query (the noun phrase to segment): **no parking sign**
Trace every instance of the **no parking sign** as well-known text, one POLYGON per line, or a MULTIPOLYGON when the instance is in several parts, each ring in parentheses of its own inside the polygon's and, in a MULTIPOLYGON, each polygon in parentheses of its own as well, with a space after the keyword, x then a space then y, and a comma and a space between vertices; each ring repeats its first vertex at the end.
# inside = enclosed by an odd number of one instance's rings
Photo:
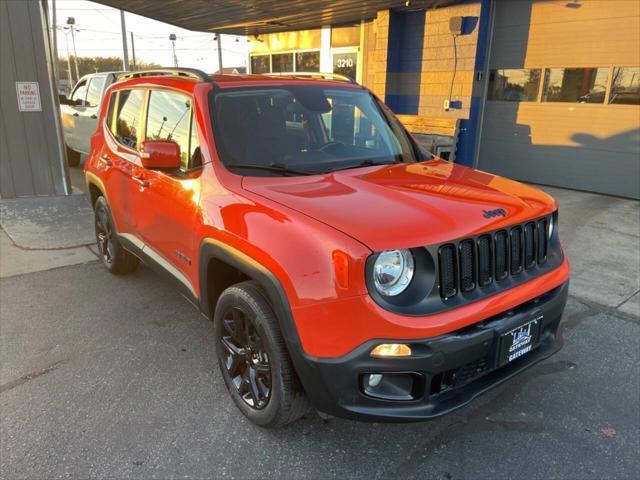
POLYGON ((42 111, 41 105, 38 82, 16 82, 16 87, 18 103, 19 112, 37 112, 42 111))

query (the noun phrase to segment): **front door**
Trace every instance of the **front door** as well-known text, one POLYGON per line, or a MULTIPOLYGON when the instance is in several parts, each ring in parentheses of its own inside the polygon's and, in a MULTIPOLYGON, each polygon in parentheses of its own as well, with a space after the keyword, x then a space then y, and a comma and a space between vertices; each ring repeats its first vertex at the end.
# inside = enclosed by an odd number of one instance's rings
POLYGON ((75 87, 66 104, 61 105, 61 110, 62 122, 65 144, 72 149, 78 151, 81 144, 81 139, 79 130, 80 116, 85 110, 85 102, 88 86, 88 80, 83 78, 75 87))
POLYGON ((134 180, 139 184, 134 188, 136 228, 145 244, 145 252, 169 271, 193 293, 195 293, 193 279, 197 278, 197 262, 194 241, 194 225, 198 208, 200 181, 200 169, 193 163, 196 156, 191 152, 199 152, 196 131, 191 136, 192 110, 192 99, 188 96, 174 91, 160 90, 150 90, 148 97, 147 118, 144 136, 145 140, 167 140, 176 142, 180 146, 182 167, 175 171, 163 171, 138 168, 134 175, 134 180))
POLYGON ((102 98, 103 89, 106 79, 106 75, 98 75, 90 77, 86 97, 83 110, 78 112, 79 116, 76 118, 75 145, 75 149, 85 154, 89 153, 91 137, 96 131, 100 105, 102 98))

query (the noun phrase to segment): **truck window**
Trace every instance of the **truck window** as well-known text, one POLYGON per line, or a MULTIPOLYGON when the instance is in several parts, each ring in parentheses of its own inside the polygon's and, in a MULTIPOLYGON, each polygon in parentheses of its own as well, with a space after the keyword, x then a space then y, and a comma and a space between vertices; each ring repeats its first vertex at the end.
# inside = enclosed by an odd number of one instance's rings
POLYGON ((95 76, 90 80, 87 92, 86 99, 86 107, 99 107, 102 96, 103 87, 106 79, 106 77, 102 76, 95 76))
POLYGON ((87 81, 83 80, 77 85, 72 94, 71 97, 73 104, 78 105, 83 105, 87 91, 87 81))

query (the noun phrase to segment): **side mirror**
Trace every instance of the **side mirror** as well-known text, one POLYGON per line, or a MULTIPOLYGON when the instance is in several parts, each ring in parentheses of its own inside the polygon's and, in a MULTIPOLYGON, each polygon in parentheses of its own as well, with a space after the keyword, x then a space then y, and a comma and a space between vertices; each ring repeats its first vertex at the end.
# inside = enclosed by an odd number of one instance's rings
POLYGON ((142 166, 148 169, 167 169, 174 170, 179 168, 181 164, 180 153, 180 147, 176 142, 167 140, 147 140, 142 142, 140 155, 142 166))

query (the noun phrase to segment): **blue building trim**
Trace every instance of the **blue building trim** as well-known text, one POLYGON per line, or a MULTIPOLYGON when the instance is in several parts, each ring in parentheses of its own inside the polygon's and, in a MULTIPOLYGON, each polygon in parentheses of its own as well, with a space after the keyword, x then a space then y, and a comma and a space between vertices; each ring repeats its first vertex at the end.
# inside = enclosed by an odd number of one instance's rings
POLYGON ((419 79, 421 75, 426 11, 412 12, 399 12, 391 10, 390 14, 387 50, 387 73, 385 103, 397 114, 418 114, 420 87, 419 79))
MULTIPOLYGON (((482 97, 483 91, 478 85, 474 85, 473 94, 471 99, 469 119, 460 120, 456 152, 456 163, 468 166, 473 166, 476 142, 480 133, 478 129, 480 119, 482 104, 482 97)), ((475 64, 475 73, 484 72, 488 58, 489 31, 490 21, 491 0, 480 0, 481 7, 478 25, 479 30, 477 42, 475 64)), ((468 3, 479 3, 476 1, 469 1, 468 3)))

